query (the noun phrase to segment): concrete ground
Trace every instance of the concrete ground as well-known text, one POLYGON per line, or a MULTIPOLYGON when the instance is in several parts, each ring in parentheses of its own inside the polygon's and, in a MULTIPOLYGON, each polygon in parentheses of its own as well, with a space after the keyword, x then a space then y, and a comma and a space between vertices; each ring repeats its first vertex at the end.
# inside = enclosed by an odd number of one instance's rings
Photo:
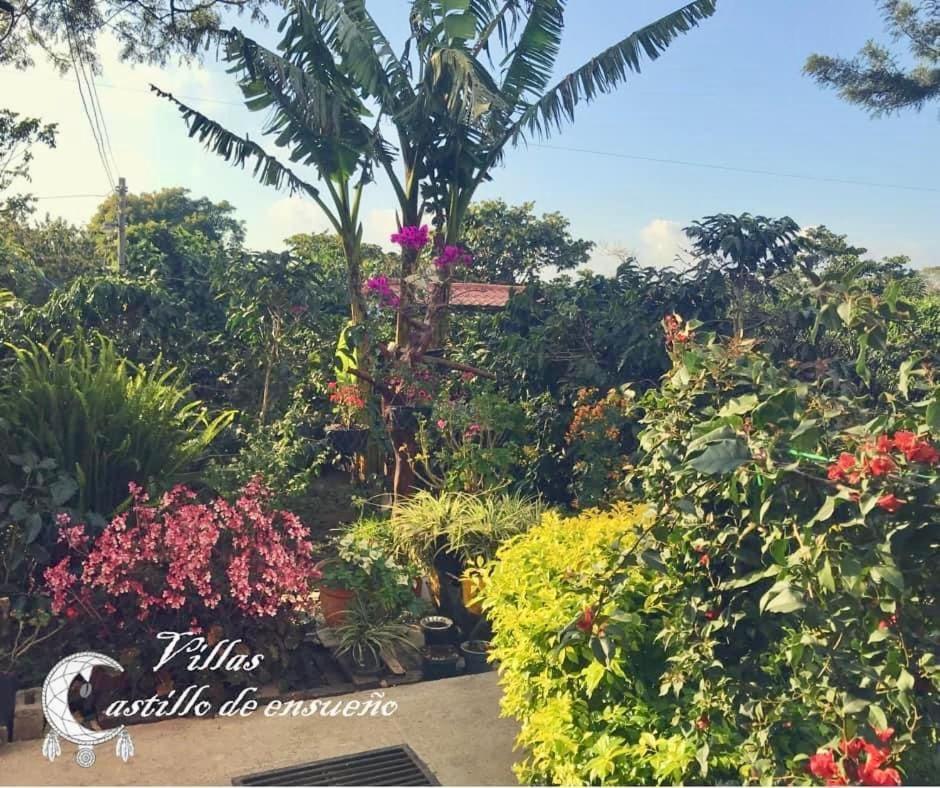
MULTIPOLYGON (((266 717, 261 707, 245 718, 174 719, 130 727, 136 754, 125 764, 115 756, 113 741, 97 747, 95 765, 81 769, 74 761, 75 745, 62 741, 62 757, 51 763, 41 755, 41 739, 0 745, 0 785, 229 785, 233 777, 399 744, 408 744, 443 785, 495 785, 516 784, 510 767, 514 760, 512 749, 517 730, 514 721, 498 718, 499 689, 495 672, 384 689, 385 700, 399 703, 393 716, 350 716, 266 717)), ((369 701, 370 691, 328 699, 369 701)))

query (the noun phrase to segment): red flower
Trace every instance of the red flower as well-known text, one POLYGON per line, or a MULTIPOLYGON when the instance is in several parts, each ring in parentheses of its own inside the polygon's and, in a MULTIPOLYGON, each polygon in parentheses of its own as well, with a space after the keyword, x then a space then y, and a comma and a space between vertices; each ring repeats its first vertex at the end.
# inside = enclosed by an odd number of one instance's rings
POLYGON ((695 724, 696 729, 702 731, 707 730, 710 726, 710 720, 707 714, 703 713, 700 717, 695 724))
POLYGON ((892 493, 881 496, 877 501, 877 506, 886 511, 892 514, 896 513, 903 505, 906 502, 898 498, 892 493))
POLYGON ((848 741, 844 739, 840 742, 839 748, 846 757, 853 759, 857 759, 860 753, 864 750, 865 744, 865 740, 860 737, 856 737, 848 741))
POLYGON ((704 614, 704 616, 707 620, 712 621, 718 618, 719 614, 716 610, 712 609, 708 609, 704 614))
POLYGON ((893 736, 896 730, 892 727, 889 727, 882 730, 875 729, 873 728, 875 735, 882 743, 887 743, 893 736))
POLYGON ((577 628, 586 633, 588 633, 592 631, 595 618, 594 610, 589 606, 584 608, 584 609, 576 623, 577 628))
POLYGON ((702 566, 708 568, 710 563, 710 557, 708 553, 703 553, 700 557, 698 563, 702 566))
POLYGON ((73 606, 69 606, 65 611, 65 615, 67 619, 75 619, 78 615, 78 610, 73 606))
POLYGON ((887 453, 893 449, 895 445, 893 440, 886 434, 883 434, 878 437, 875 446, 878 452, 887 453))
POLYGON ((881 748, 866 742, 865 746, 866 758, 864 762, 859 765, 858 778, 861 784, 871 786, 896 786, 901 785, 900 776, 895 768, 881 768, 891 753, 890 748, 881 748))
POLYGON ((885 476, 890 472, 895 469, 896 465, 892 459, 886 456, 879 456, 872 459, 869 463, 867 469, 873 477, 885 476))
POLYGON ((921 441, 910 449, 904 452, 907 459, 912 462, 916 462, 926 464, 937 464, 940 460, 940 453, 929 441, 921 441))
POLYGON ((915 433, 908 431, 897 431, 894 436, 893 441, 895 447, 905 453, 914 448, 918 441, 915 433))
POLYGON ((829 467, 828 472, 828 477, 830 481, 839 481, 845 479, 847 474, 855 468, 857 462, 855 456, 846 452, 842 452, 834 464, 829 467))
POLYGON ((808 767, 810 772, 815 776, 822 779, 835 778, 837 779, 842 777, 839 767, 835 760, 831 751, 827 751, 823 753, 818 753, 810 756, 808 767))

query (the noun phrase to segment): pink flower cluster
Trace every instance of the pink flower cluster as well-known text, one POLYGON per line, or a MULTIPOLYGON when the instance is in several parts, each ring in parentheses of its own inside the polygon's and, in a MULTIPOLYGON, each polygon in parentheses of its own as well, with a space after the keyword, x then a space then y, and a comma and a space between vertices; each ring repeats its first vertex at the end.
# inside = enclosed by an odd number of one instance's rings
POLYGON ((434 261, 435 265, 439 271, 445 272, 449 271, 458 264, 462 264, 468 267, 472 262, 472 256, 467 250, 455 245, 446 245, 434 261))
POLYGON ((94 592, 101 592, 107 598, 94 606, 105 611, 123 603, 130 606, 142 622, 156 612, 186 611, 188 619, 230 601, 239 612, 251 618, 273 617, 296 602, 306 603, 312 583, 319 577, 312 558, 313 546, 306 528, 292 512, 268 510, 269 491, 257 480, 250 481, 233 505, 220 498, 208 503, 200 503, 194 490, 178 485, 154 505, 139 486, 130 484, 134 504, 127 513, 117 516, 90 545, 79 574, 71 572, 72 561, 89 540, 82 525, 60 524, 60 538, 73 552, 44 572, 54 611, 72 617, 78 606, 90 610, 94 592))
POLYGON ((391 234, 391 241, 399 245, 403 248, 409 248, 417 250, 421 250, 427 245, 429 238, 429 232, 427 224, 420 227, 412 226, 403 226, 398 232, 391 234))
POLYGON ((378 275, 367 280, 366 285, 368 291, 379 299, 381 305, 386 307, 397 308, 400 302, 400 298, 393 290, 387 276, 383 275, 378 275))

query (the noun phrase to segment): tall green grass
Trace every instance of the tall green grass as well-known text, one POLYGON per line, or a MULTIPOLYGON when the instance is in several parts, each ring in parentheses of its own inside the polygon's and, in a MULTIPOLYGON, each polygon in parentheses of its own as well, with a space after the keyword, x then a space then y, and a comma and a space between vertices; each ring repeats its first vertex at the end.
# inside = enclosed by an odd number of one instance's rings
POLYGON ((57 338, 50 346, 27 341, 23 347, 12 348, 16 357, 7 386, 0 391, 0 409, 14 441, 23 448, 31 449, 40 457, 52 457, 64 471, 74 473, 80 485, 80 507, 108 516, 127 498, 129 482, 162 487, 187 479, 186 475, 205 455, 208 446, 233 419, 233 411, 210 417, 202 403, 193 399, 175 369, 162 369, 159 360, 150 366, 137 366, 119 356, 110 341, 102 337, 91 339, 79 335, 57 338))

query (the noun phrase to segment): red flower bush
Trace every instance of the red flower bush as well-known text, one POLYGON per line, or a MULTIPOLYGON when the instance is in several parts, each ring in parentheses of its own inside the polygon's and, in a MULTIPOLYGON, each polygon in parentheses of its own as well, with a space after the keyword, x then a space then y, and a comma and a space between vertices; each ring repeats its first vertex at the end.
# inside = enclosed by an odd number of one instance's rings
POLYGON ((255 479, 247 485, 233 505, 220 498, 202 504, 193 490, 179 485, 154 504, 138 485, 130 485, 134 503, 129 511, 115 518, 83 553, 75 548, 86 543, 75 536, 85 528, 81 525, 63 525, 59 540, 68 545, 70 554, 45 571, 45 580, 56 614, 75 609, 91 617, 97 611, 125 611, 141 622, 167 623, 167 616, 184 622, 208 620, 227 621, 233 614, 252 619, 271 618, 307 605, 312 584, 317 578, 308 529, 291 512, 267 510, 270 492, 255 479))
MULTIPOLYGON (((839 743, 840 760, 832 749, 809 756, 808 770, 815 777, 824 781, 826 785, 900 786, 901 782, 900 774, 895 768, 885 765, 892 754, 891 746, 881 747, 861 737, 857 736, 848 740, 844 739, 839 743)), ((883 744, 887 743, 895 733, 893 727, 874 731, 875 737, 883 744)))

